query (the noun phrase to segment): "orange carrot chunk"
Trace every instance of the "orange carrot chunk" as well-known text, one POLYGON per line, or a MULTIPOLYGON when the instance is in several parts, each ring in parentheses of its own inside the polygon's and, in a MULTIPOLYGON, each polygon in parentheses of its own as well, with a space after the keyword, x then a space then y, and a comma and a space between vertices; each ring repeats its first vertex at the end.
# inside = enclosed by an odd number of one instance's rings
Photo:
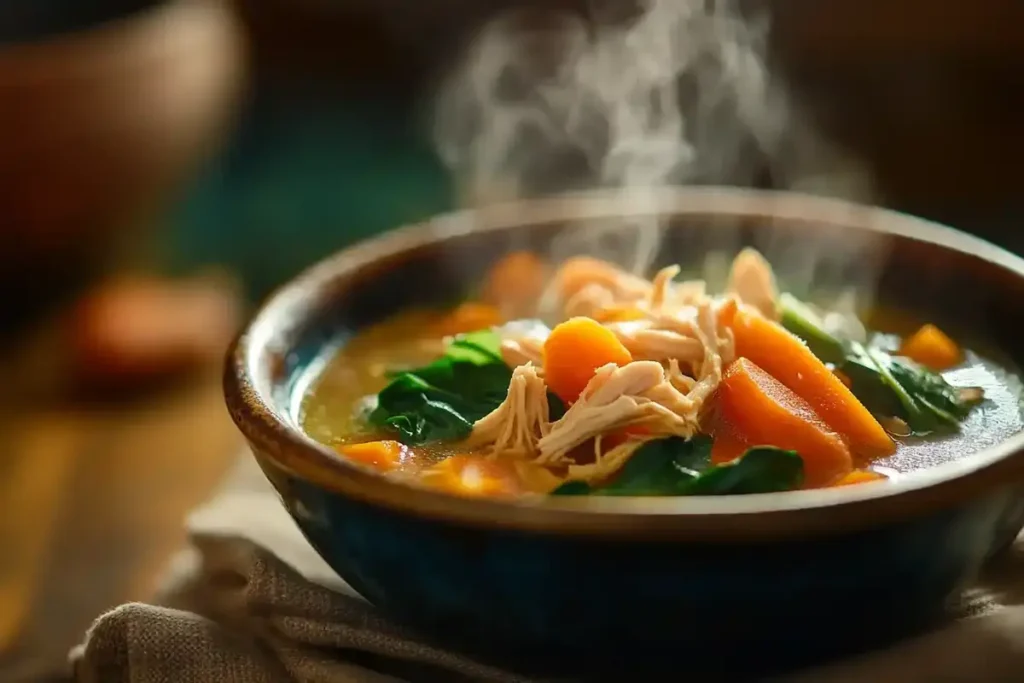
POLYGON ((834 486, 838 487, 865 483, 882 480, 886 479, 885 475, 869 470, 859 469, 861 470, 855 470, 837 482, 834 486))
POLYGON ((958 365, 962 359, 962 352, 958 345, 939 328, 931 324, 925 324, 916 332, 904 341, 900 349, 901 355, 905 356, 934 371, 942 371, 958 365))
POLYGON ((731 326, 735 318, 736 313, 738 310, 738 303, 736 297, 730 297, 723 302, 718 309, 717 314, 719 325, 727 327, 731 326))
POLYGON ((803 342, 776 323, 742 306, 735 315, 732 326, 737 356, 747 358, 807 402, 828 426, 846 439, 852 451, 861 457, 874 458, 892 454, 895 450, 895 444, 880 424, 852 393, 848 387, 813 354, 803 342))
POLYGON ((346 444, 338 446, 336 450, 348 459, 374 468, 383 471, 389 471, 398 467, 408 454, 408 448, 399 442, 390 440, 383 440, 353 444, 346 444))
POLYGON ((714 429, 714 436, 711 457, 712 464, 719 465, 734 461, 741 456, 749 449, 751 444, 747 443, 737 431, 735 427, 723 422, 714 429))
POLYGON ((597 369, 611 363, 622 367, 632 361, 631 354, 611 331, 592 319, 584 317, 575 317, 557 325, 544 343, 544 370, 549 389, 565 402, 570 403, 576 401, 594 375, 597 369))
POLYGON ((483 284, 482 291, 482 300, 494 306, 510 317, 521 317, 534 313, 548 277, 548 265, 533 253, 526 251, 516 251, 505 256, 492 267, 483 284))
POLYGON ((501 312, 493 306, 475 302, 464 302, 437 321, 432 330, 435 335, 448 336, 477 331, 501 324, 502 320, 501 312))
POLYGON ((741 443, 772 446, 797 452, 804 461, 804 486, 819 487, 835 483, 852 470, 852 460, 849 450, 841 437, 829 428, 814 411, 808 403, 748 359, 740 358, 729 366, 716 393, 715 415, 734 430, 734 436, 727 433, 720 436, 728 443, 720 448, 719 458, 725 457, 741 443))

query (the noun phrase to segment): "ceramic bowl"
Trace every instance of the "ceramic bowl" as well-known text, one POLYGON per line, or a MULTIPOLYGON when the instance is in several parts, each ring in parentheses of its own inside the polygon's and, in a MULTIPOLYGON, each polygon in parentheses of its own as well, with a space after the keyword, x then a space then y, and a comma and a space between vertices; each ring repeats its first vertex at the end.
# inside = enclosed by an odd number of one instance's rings
POLYGON ((23 27, 5 26, 4 35, 18 39, 0 45, 0 283, 18 286, 20 295, 0 304, 0 311, 91 263, 104 260, 125 236, 154 226, 153 217, 218 145, 233 118, 245 81, 245 41, 243 28, 226 0, 87 0, 61 4, 49 0, 9 16, 12 25, 21 20, 23 27))
POLYGON ((660 262, 691 261, 713 248, 753 244, 773 258, 795 254, 825 262, 820 277, 846 280, 868 277, 880 300, 959 331, 972 331, 1017 364, 1024 363, 1018 331, 1024 319, 1024 261, 971 236, 906 215, 807 196, 718 188, 656 190, 638 199, 599 193, 504 205, 448 215, 359 244, 313 267, 271 298, 236 342, 225 371, 228 409, 290 513, 322 557, 360 593, 386 613, 442 642, 530 669, 603 671, 614 680, 633 680, 648 666, 669 667, 676 675, 751 674, 805 664, 896 639, 947 615, 948 606, 994 552, 1008 544, 1024 524, 1024 434, 982 451, 890 481, 836 489, 719 498, 555 498, 518 502, 458 498, 401 485, 350 464, 304 435, 298 423, 297 402, 330 343, 406 306, 452 300, 509 248, 546 248, 567 226, 657 216, 667 223, 660 262))

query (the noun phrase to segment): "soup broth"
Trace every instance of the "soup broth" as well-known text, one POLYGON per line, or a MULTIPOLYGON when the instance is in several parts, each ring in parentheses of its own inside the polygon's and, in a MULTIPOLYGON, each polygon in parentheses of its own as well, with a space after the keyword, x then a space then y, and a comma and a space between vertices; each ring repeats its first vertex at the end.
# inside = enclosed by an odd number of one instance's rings
MULTIPOLYGON (((529 286, 492 281, 484 284, 482 298, 445 311, 406 311, 357 334, 330 359, 302 401, 300 418, 306 433, 355 463, 403 480, 460 495, 718 495, 778 491, 876 481, 969 455, 1007 439, 1022 428, 1021 386, 1014 372, 959 346, 939 329, 927 325, 905 338, 874 332, 858 341, 857 324, 825 326, 828 316, 775 290, 774 280, 743 286, 734 263, 733 289, 721 298, 708 298, 694 283, 647 282, 604 266, 577 290, 597 283, 615 294, 578 316, 564 300, 548 326, 532 321, 542 279, 566 287, 568 263, 553 275, 535 267, 529 286), (415 393, 422 370, 451 355, 452 340, 463 343, 468 371, 434 393, 415 393), (721 338, 710 343, 697 322, 702 314, 715 315, 721 338), (495 385, 485 391, 478 387, 483 365, 491 368, 495 385), (381 419, 381 396, 404 406, 381 419), (815 358, 791 345, 799 336, 815 358), (669 309, 659 296, 687 301, 669 309), (457 396, 462 386, 479 394, 473 399, 457 396), (788 366, 777 359, 796 354, 788 366), (502 298, 502 286, 516 295, 502 298)), ((915 329, 908 317, 888 312, 877 317, 889 329, 915 329)), ((519 275, 530 272, 519 253, 519 275)), ((507 281, 511 276, 498 265, 494 272, 507 281)))

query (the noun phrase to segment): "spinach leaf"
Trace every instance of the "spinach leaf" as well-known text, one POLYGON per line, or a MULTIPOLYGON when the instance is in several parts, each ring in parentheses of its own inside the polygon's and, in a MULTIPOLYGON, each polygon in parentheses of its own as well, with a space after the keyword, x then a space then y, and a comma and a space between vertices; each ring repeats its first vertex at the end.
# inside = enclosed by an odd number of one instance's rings
POLYGON ((873 414, 899 417, 905 421, 914 434, 921 435, 944 429, 956 428, 982 398, 981 391, 964 392, 948 383, 942 376, 904 358, 894 356, 851 340, 841 340, 824 330, 811 309, 788 294, 780 297, 783 325, 807 343, 809 348, 823 361, 831 363, 851 380, 851 391, 873 414))
POLYGON ((673 495, 679 485, 699 475, 700 471, 709 465, 712 440, 701 435, 688 440, 676 437, 651 441, 641 446, 625 464, 616 477, 597 491, 600 495, 633 496, 673 495))
POLYGON ((446 357, 459 360, 468 360, 483 363, 502 360, 500 351, 501 341, 499 336, 494 330, 486 329, 457 336, 452 339, 446 351, 446 357))
POLYGON ((959 420, 965 419, 972 409, 985 398, 980 390, 967 392, 949 384, 941 375, 930 371, 905 359, 892 359, 890 371, 894 378, 921 401, 930 406, 933 411, 939 411, 959 420))
POLYGON ((710 466, 711 438, 698 436, 688 440, 675 437, 648 442, 634 453, 613 480, 603 485, 592 486, 580 481, 566 482, 553 491, 552 495, 655 496, 734 495, 793 490, 801 484, 803 473, 803 461, 795 452, 764 446, 751 448, 733 463, 710 466))
POLYGON ((565 403, 555 394, 551 392, 548 392, 547 396, 549 407, 549 421, 554 422, 563 417, 567 409, 565 403))
POLYGON ((575 480, 565 482, 553 490, 549 495, 589 495, 592 491, 590 485, 583 481, 575 480))
POLYGON ((369 422, 376 426, 395 431, 402 442, 411 445, 465 438, 472 429, 473 424, 499 406, 506 396, 512 373, 500 358, 498 336, 489 330, 458 336, 450 343, 443 357, 424 367, 398 373, 378 395, 377 406, 369 415, 369 422))
POLYGON ((799 487, 803 479, 803 461, 796 452, 768 446, 757 446, 749 449, 738 459, 730 463, 709 468, 683 486, 679 495, 739 495, 788 491, 799 487))

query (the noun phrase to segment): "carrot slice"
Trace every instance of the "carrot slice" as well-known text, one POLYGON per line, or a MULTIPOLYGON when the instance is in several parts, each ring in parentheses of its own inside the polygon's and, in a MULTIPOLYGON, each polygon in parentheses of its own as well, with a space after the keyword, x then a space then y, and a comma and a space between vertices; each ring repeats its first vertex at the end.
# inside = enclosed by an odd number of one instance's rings
MULTIPOLYGON (((745 453, 751 445, 728 419, 716 410, 716 414, 711 420, 711 433, 714 438, 711 449, 711 459, 712 465, 723 465, 731 462, 745 453)), ((716 395, 714 404, 717 405, 720 401, 720 397, 716 395)))
POLYGON ((534 312, 548 277, 548 266, 542 259, 530 251, 516 251, 506 255, 492 267, 483 284, 481 297, 483 301, 493 305, 511 317, 523 317, 534 312))
POLYGON ((946 370, 959 364, 962 359, 962 352, 958 345, 939 328, 931 324, 925 324, 916 332, 904 341, 900 349, 900 353, 926 367, 936 371, 946 370))
POLYGON ((736 297, 730 297, 723 302, 720 306, 717 313, 718 321, 719 325, 727 327, 731 326, 738 310, 738 303, 736 297))
POLYGON ((767 445, 798 452, 804 462, 804 484, 808 487, 826 486, 836 482, 852 470, 852 459, 848 448, 840 436, 828 427, 814 411, 808 403, 748 359, 740 358, 729 366, 716 393, 715 414, 735 431, 732 437, 728 429, 720 436, 727 443, 720 447, 720 458, 727 457, 741 443, 756 445, 767 445))
POLYGON ((717 465, 727 463, 737 459, 746 452, 750 446, 737 432, 733 426, 725 424, 714 429, 714 438, 711 453, 711 463, 717 465))
POLYGON ((736 313, 732 325, 737 356, 747 358, 807 402, 826 424, 845 438, 855 454, 868 458, 873 458, 891 454, 895 451, 895 444, 880 424, 852 393, 849 388, 814 355, 803 342, 776 323, 745 307, 741 307, 736 313))
POLYGON ((496 305, 511 299, 517 299, 527 295, 539 296, 548 278, 548 266, 537 254, 526 251, 516 251, 505 255, 491 267, 483 283, 482 294, 483 300, 496 305))
POLYGON ((568 404, 576 401, 594 375, 597 369, 612 362, 621 367, 632 361, 631 354, 611 331, 594 320, 586 317, 575 317, 557 325, 544 343, 544 370, 549 389, 568 404))
POLYGON ((501 313, 495 306, 474 302, 464 302, 443 317, 434 324, 432 331, 435 335, 448 336, 485 329, 499 324, 503 321, 501 313))
POLYGON ((861 469, 853 471, 837 482, 834 486, 838 487, 865 483, 887 479, 888 478, 884 475, 874 471, 861 469))
POLYGON ((494 305, 508 318, 526 317, 537 313, 537 306, 549 277, 549 267, 538 255, 527 251, 517 251, 507 255, 491 268, 483 282, 480 297, 484 302, 494 305))
POLYGON ((408 448, 399 442, 390 440, 377 441, 353 444, 346 444, 336 447, 337 451, 348 459, 374 468, 383 471, 389 471, 398 467, 408 454, 408 448))

